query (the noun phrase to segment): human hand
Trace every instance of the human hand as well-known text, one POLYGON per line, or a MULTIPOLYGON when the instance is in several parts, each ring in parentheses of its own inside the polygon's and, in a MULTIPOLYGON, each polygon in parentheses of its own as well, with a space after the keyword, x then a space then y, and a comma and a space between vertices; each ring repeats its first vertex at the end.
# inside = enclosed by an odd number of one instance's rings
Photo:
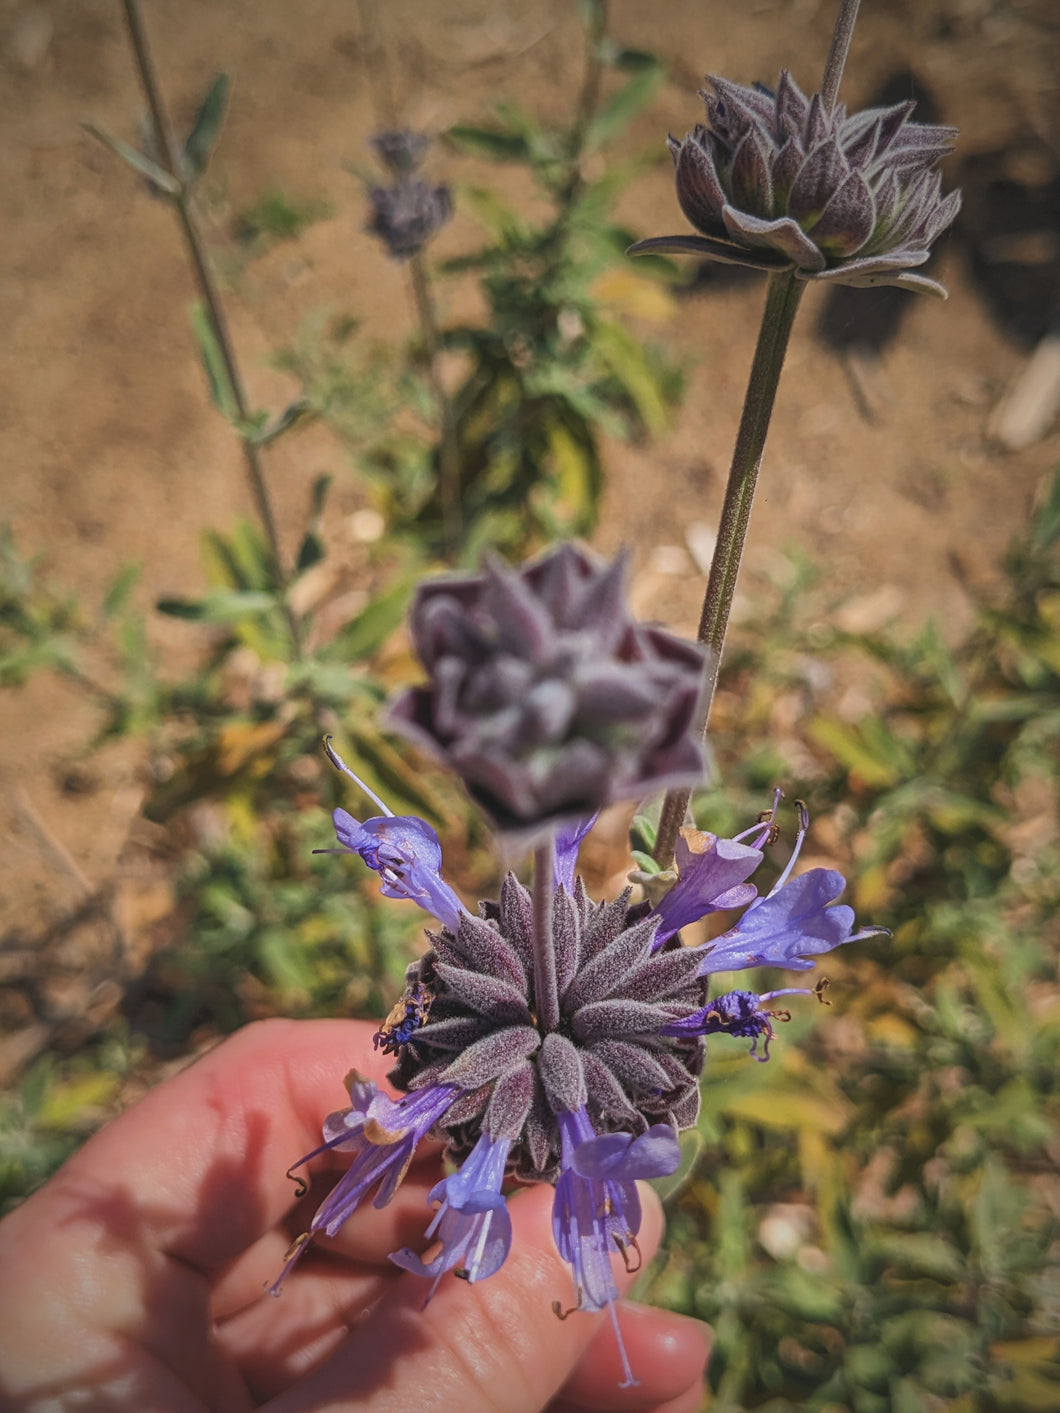
MULTIPOLYGON (((625 1389, 613 1333, 605 1316, 579 1313, 558 1321, 551 1303, 571 1304, 570 1274, 552 1245, 550 1187, 529 1187, 510 1203, 514 1235, 510 1257, 495 1275, 472 1286, 445 1278, 424 1310, 429 1283, 390 1264, 387 1253, 406 1245, 420 1250, 429 1214, 426 1195, 439 1177, 439 1150, 419 1155, 391 1203, 379 1211, 368 1204, 349 1219, 337 1239, 316 1243, 289 1275, 279 1300, 262 1294, 333 1177, 316 1178, 302 1201, 284 1175, 288 1164, 318 1145, 322 1118, 341 1098, 341 1077, 352 1064, 380 1084, 390 1061, 372 1049, 370 1024, 345 1021, 270 1021, 250 1026, 149 1095, 97 1134, 47 1184, 0 1225, 0 1410, 6 1413, 53 1413, 76 1406, 80 1413, 239 1413, 260 1407, 275 1413, 360 1409, 375 1413, 460 1409, 460 1413, 572 1413, 586 1408, 639 1413, 694 1413, 700 1402, 708 1332, 695 1321, 624 1301, 616 1310, 639 1385, 625 1389)), ((650 1260, 663 1229, 660 1206, 646 1187, 640 1246, 650 1260)), ((633 1279, 616 1263, 616 1279, 624 1290, 633 1279)))

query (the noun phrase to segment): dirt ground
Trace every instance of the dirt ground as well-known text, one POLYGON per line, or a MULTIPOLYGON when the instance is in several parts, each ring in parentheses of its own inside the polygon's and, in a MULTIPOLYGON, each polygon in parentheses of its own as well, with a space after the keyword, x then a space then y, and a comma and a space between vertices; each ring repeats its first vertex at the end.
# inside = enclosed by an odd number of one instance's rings
MULTIPOLYGON (((970 178, 969 224, 944 240, 935 272, 952 292, 948 305, 906 294, 898 333, 879 351, 839 355, 817 332, 827 301, 812 289, 803 304, 771 434, 747 560, 749 585, 792 543, 816 559, 863 626, 895 613, 912 623, 934 613, 954 635, 968 622, 971 590, 991 580, 1004 545, 1021 526, 1060 448, 1056 425, 1021 451, 1002 451, 989 438, 992 413, 1056 311, 1057 29, 1049 0, 865 0, 841 95, 852 105, 868 103, 890 77, 913 70, 943 120, 963 130, 946 182, 970 178), (988 283, 993 268, 1024 298, 1006 303, 988 283), (1031 215, 1004 223, 1021 199, 1031 215)), ((0 154, 6 275, 0 294, 0 419, 3 454, 1 518, 12 523, 20 550, 43 552, 46 576, 91 607, 126 560, 142 561, 141 602, 201 586, 198 534, 249 511, 237 445, 209 404, 186 318, 193 288, 171 212, 78 125, 86 117, 133 142, 142 105, 115 0, 0 0, 0 154)), ((398 337, 410 324, 405 274, 364 235, 365 195, 343 163, 367 164, 366 137, 376 126, 358 7, 346 0, 144 0, 144 13, 169 105, 186 120, 213 71, 224 68, 235 78, 229 116, 207 189, 211 240, 227 271, 226 299, 254 405, 280 406, 297 389, 267 361, 313 311, 356 314, 367 337, 398 337), (270 187, 330 209, 297 240, 252 257, 235 249, 232 217, 270 187)), ((716 519, 760 306, 761 285, 711 282, 681 302, 678 319, 651 335, 671 342, 688 366, 688 395, 671 433, 652 447, 610 446, 600 545, 637 544, 637 609, 692 631, 703 581, 697 565, 716 519)), ((128 750, 101 757, 71 790, 71 768, 93 725, 90 707, 70 685, 46 677, 0 696, 0 931, 32 936, 122 867, 142 790, 140 761, 128 750)), ((502 96, 545 114, 571 106, 580 81, 580 43, 572 0, 390 0, 380 19, 400 119, 436 132, 456 121, 484 120, 502 96)), ((611 32, 627 44, 656 50, 671 68, 666 88, 626 141, 630 153, 658 147, 661 162, 622 199, 622 216, 644 236, 684 230, 661 140, 701 119, 697 88, 708 70, 745 82, 774 80, 781 65, 812 89, 822 69, 835 8, 831 0, 612 0, 611 32)), ((326 429, 315 427, 282 442, 268 460, 282 525, 299 523, 313 477, 328 469, 338 478, 327 534, 338 543, 363 496, 326 429)), ((430 170, 455 184, 496 175, 438 148, 430 170)), ((167 657, 187 662, 195 630, 158 620, 151 628, 167 657)), ((440 256, 471 248, 478 232, 459 213, 432 251, 440 256)), ((860 308, 830 309, 840 343, 858 335, 860 308)))

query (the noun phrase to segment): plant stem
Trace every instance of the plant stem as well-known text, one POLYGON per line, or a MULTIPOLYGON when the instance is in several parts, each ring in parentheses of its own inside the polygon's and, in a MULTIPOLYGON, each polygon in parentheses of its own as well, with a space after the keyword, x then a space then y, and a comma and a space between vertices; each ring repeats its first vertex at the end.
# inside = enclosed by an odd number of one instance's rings
POLYGON ((396 105, 390 78, 390 68, 385 47, 382 41, 376 0, 359 0, 359 9, 364 46, 364 66, 367 72, 372 95, 372 102, 377 121, 382 129, 392 129, 398 126, 396 105))
POLYGON ((827 111, 831 112, 835 104, 845 65, 861 0, 843 0, 834 30, 821 88, 821 97, 827 111))
POLYGON ((438 364, 441 343, 430 285, 422 252, 418 251, 410 259, 410 269, 414 300, 427 359, 428 379, 439 411, 440 427, 439 462, 439 496, 442 514, 444 547, 447 555, 454 555, 459 545, 462 528, 462 510, 459 444, 452 404, 440 375, 438 364))
MULTIPOLYGON (((161 163, 178 187, 173 197, 196 278, 222 359, 236 412, 241 422, 249 421, 248 407, 234 348, 193 207, 192 194, 182 172, 137 0, 122 0, 130 40, 150 114, 161 163)), ((296 659, 302 656, 301 628, 287 600, 287 578, 283 564, 275 518, 259 450, 245 435, 239 437, 252 498, 269 546, 273 579, 296 659)))
POLYGON ((535 849, 532 899, 533 915, 533 931, 532 938, 534 965, 535 1010, 539 1027, 545 1033, 557 1029, 560 1019, 555 950, 553 933, 554 871, 554 841, 550 838, 535 849))
MULTIPOLYGON (((717 682, 730 612, 749 522, 757 477, 791 329, 805 285, 789 270, 771 275, 727 485, 718 536, 711 565, 698 636, 708 652, 700 714, 702 729, 706 731, 717 682)), ((821 96, 828 112, 834 108, 861 0, 842 0, 822 81, 821 96)), ((686 816, 691 790, 669 791, 664 799, 654 853, 655 860, 663 870, 671 865, 677 836, 686 816)))
MULTIPOLYGON (((709 720, 734 593, 751 514, 755 488, 788 341, 805 283, 789 269, 771 275, 727 485, 697 638, 708 650, 700 718, 704 732, 709 720)), ((678 832, 683 824, 691 790, 683 789, 666 793, 653 857, 663 869, 670 866, 678 832)))
POLYGON ((583 149, 599 100, 600 86, 603 69, 600 53, 607 34, 608 16, 607 0, 600 0, 592 9, 586 27, 586 65, 576 110, 575 121, 570 133, 570 169, 560 200, 561 207, 566 211, 580 191, 583 183, 582 169, 583 149))

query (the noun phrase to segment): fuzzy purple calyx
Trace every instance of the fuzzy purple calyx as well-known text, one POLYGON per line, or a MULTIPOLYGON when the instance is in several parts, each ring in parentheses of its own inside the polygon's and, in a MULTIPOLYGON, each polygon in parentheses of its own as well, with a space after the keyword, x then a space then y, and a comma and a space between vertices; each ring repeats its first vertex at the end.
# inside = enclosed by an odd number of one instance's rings
POLYGON ((710 76, 704 93, 707 119, 681 141, 670 138, 679 204, 698 236, 656 237, 633 246, 632 251, 694 251, 708 258, 760 269, 792 268, 798 278, 865 286, 888 284, 946 297, 943 286, 912 271, 927 260, 933 241, 954 221, 960 206, 959 192, 943 197, 936 162, 950 151, 957 134, 954 128, 910 122, 912 102, 848 115, 843 103, 828 109, 819 95, 805 96, 785 69, 774 92, 710 76))

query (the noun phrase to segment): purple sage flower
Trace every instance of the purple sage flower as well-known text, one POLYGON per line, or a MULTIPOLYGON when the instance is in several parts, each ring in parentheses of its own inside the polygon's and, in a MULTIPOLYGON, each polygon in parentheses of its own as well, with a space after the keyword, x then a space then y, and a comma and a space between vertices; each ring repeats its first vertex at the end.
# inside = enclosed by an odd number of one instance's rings
POLYGON ((351 1106, 330 1115, 324 1123, 324 1143, 291 1166, 290 1174, 328 1150, 351 1151, 355 1155, 350 1166, 314 1215, 308 1231, 302 1234, 289 1250, 282 1273, 270 1288, 271 1294, 279 1294, 281 1284, 318 1230, 333 1237, 369 1192, 377 1188, 373 1203, 378 1209, 389 1202, 408 1169, 418 1143, 439 1122, 460 1093, 455 1086, 438 1086, 407 1095, 396 1101, 379 1091, 375 1084, 354 1072, 348 1079, 351 1106))
MULTIPOLYGON (((355 1077, 350 1107, 328 1118, 322 1145, 301 1163, 331 1148, 353 1151, 353 1162, 291 1253, 288 1268, 317 1229, 332 1234, 370 1192, 379 1206, 390 1199, 422 1136, 442 1140, 461 1167, 430 1193, 438 1208, 425 1234, 442 1246, 429 1261, 407 1249, 392 1256, 403 1269, 437 1281, 448 1271, 483 1280, 500 1268, 510 1248, 511 1226, 502 1186, 508 1180, 555 1183, 553 1227, 558 1250, 572 1267, 576 1308, 613 1311, 618 1292, 609 1259, 616 1250, 629 1265, 641 1221, 635 1179, 668 1174, 678 1164, 677 1134, 696 1123, 706 1035, 751 1037, 754 1058, 767 1059, 775 1021, 789 1016, 767 1004, 779 996, 821 993, 823 986, 707 996, 710 974, 764 965, 800 970, 813 965, 807 958, 881 929, 853 932, 853 910, 834 903, 842 876, 820 868, 792 877, 809 821, 803 808, 792 858, 770 893, 760 898, 748 879, 776 832, 775 807, 734 840, 686 829, 677 856, 678 880, 658 904, 632 902, 630 889, 606 904, 591 901, 574 867, 588 821, 578 821, 559 834, 550 895, 560 1016, 556 1028, 543 1027, 537 1012, 533 950, 535 922, 531 893, 510 873, 498 899, 469 912, 441 877, 438 839, 423 821, 394 815, 373 795, 383 814, 361 824, 337 810, 338 837, 380 875, 388 895, 411 899, 438 920, 428 952, 408 969, 406 991, 376 1039, 398 1057, 389 1079, 406 1097, 395 1102, 355 1077), (704 946, 685 947, 676 929, 709 914, 744 907, 735 927, 704 946)), ((331 760, 357 781, 330 745, 331 760)))
MULTIPOLYGON (((477 1281, 500 1270, 512 1243, 504 1183, 554 1183, 553 1230, 557 1248, 572 1269, 576 1309, 609 1310, 620 1345, 614 1253, 632 1270, 642 1214, 635 1181, 675 1171, 679 1133, 697 1123, 707 1035, 746 1036, 765 1060, 780 1012, 767 1003, 802 988, 708 996, 712 973, 764 966, 805 970, 816 955, 879 930, 853 931, 854 911, 836 902, 844 879, 829 869, 793 875, 809 822, 802 805, 793 855, 769 894, 761 898, 750 878, 777 834, 778 790, 771 809, 733 840, 690 828, 681 832, 671 890, 634 902, 631 888, 606 903, 591 899, 574 865, 596 809, 607 801, 696 776, 701 756, 693 741, 702 655, 655 629, 636 625, 621 602, 622 559, 601 566, 579 547, 565 546, 520 572, 493 563, 481 574, 421 588, 412 616, 413 638, 432 681, 402 698, 395 715, 459 770, 472 792, 508 830, 550 839, 538 847, 533 894, 510 872, 496 898, 470 911, 441 876, 441 843, 424 820, 392 813, 325 743, 331 760, 370 797, 380 813, 360 822, 343 809, 333 815, 339 842, 379 875, 385 895, 413 901, 436 920, 426 953, 407 969, 405 990, 374 1039, 397 1058, 388 1080, 404 1096, 394 1101, 355 1076, 350 1107, 326 1120, 323 1144, 296 1167, 330 1148, 352 1152, 352 1163, 289 1255, 288 1268, 317 1229, 332 1235, 370 1192, 377 1206, 389 1201, 423 1136, 440 1140, 459 1169, 434 1186, 427 1240, 441 1244, 436 1253, 394 1252, 395 1264, 437 1283, 448 1270, 477 1281), (707 915, 742 910, 731 929, 703 946, 684 946, 679 929, 707 915)), ((636 1382, 622 1349, 626 1385, 636 1382)))
MULTIPOLYGON (((636 1180, 670 1175, 677 1168, 681 1154, 675 1133, 669 1125, 655 1125, 636 1137, 622 1132, 598 1136, 584 1108, 556 1115, 562 1139, 561 1172, 556 1184, 553 1212, 553 1234, 560 1256, 572 1266, 577 1310, 592 1311, 607 1309, 615 1322, 614 1306, 620 1295, 611 1267, 611 1255, 617 1250, 628 1270, 639 1268, 639 1249, 635 1241, 641 1225, 641 1207, 636 1180), (630 1251, 637 1253, 636 1266, 630 1261, 630 1251)), ((614 1324, 625 1375, 621 1388, 636 1384, 616 1323, 614 1324)))
POLYGON ((399 128, 380 131, 371 137, 370 142, 380 160, 392 176, 399 179, 409 176, 421 166, 431 143, 430 137, 425 133, 409 129, 399 128))
POLYGON ((943 197, 936 163, 950 151, 957 136, 956 128, 910 122, 914 102, 849 114, 841 103, 828 110, 818 94, 808 99, 785 69, 774 92, 708 76, 709 90, 702 92, 708 120, 681 141, 668 138, 675 164, 678 201, 686 217, 701 234, 652 238, 632 246, 632 252, 681 251, 765 270, 793 267, 797 278, 859 286, 891 285, 947 297, 940 283, 911 271, 927 261, 933 241, 952 223, 961 205, 959 192, 943 197))
POLYGON ((666 1033, 674 1035, 691 1034, 709 1035, 722 1033, 752 1039, 751 1056, 763 1062, 769 1059, 769 1045, 775 1036, 772 1020, 790 1020, 790 1010, 767 1010, 764 1003, 785 995, 816 995, 821 1001, 827 984, 823 979, 816 988, 785 988, 759 994, 748 991, 734 991, 717 996, 696 1013, 665 1028, 666 1033), (759 1055, 757 1049, 760 1038, 763 1042, 763 1053, 759 1055))
POLYGON ((433 1261, 425 1262, 408 1248, 392 1254, 391 1258, 396 1264, 417 1275, 434 1277, 435 1286, 447 1270, 459 1270, 469 1282, 488 1277, 498 1270, 508 1255, 512 1237, 510 1216, 501 1189, 512 1139, 492 1139, 483 1131, 468 1158, 458 1172, 435 1185, 428 1201, 440 1203, 439 1210, 425 1232, 427 1240, 437 1237, 443 1249, 433 1261))
POLYGON ((625 557, 601 565, 584 547, 567 543, 519 571, 492 560, 481 574, 426 583, 418 590, 409 619, 413 642, 431 681, 406 693, 392 709, 392 722, 451 766, 499 829, 526 839, 552 826, 582 821, 605 804, 699 779, 703 756, 692 735, 702 676, 702 650, 659 629, 635 623, 624 603, 625 557))
POLYGON ((372 210, 367 229, 382 241, 393 258, 399 261, 411 259, 452 217, 452 202, 449 188, 444 185, 435 186, 417 174, 430 144, 430 138, 426 134, 406 129, 392 129, 379 132, 372 137, 371 143, 392 180, 391 185, 370 187, 368 192, 372 210))
POLYGON ((380 238, 393 258, 399 261, 409 260, 448 222, 452 214, 452 202, 448 187, 444 185, 435 186, 416 175, 399 179, 393 186, 371 188, 369 194, 373 213, 366 229, 380 238))

